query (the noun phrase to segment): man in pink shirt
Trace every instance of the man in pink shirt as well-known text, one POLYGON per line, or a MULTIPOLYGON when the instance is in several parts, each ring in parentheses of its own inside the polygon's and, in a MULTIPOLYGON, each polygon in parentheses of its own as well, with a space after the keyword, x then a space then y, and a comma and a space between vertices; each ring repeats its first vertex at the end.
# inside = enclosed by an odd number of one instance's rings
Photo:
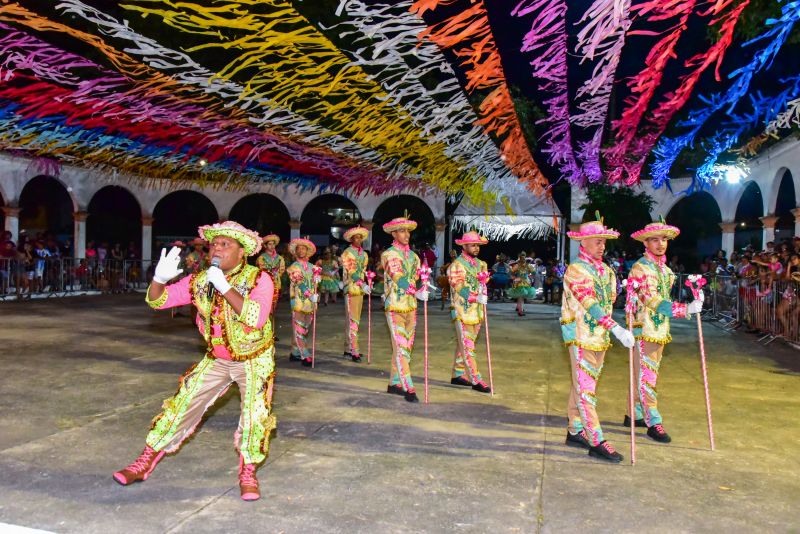
POLYGON ((269 318, 272 301, 273 283, 268 273, 246 263, 246 257, 255 255, 261 247, 260 235, 232 221, 199 227, 199 236, 209 242, 210 266, 171 284, 167 283, 179 274, 180 249, 173 247, 168 254, 163 249, 145 300, 156 310, 192 304, 198 309, 196 324, 207 345, 206 355, 180 378, 178 393, 164 402, 162 412, 153 420, 144 451, 132 464, 114 474, 113 478, 122 485, 146 480, 165 453, 175 452, 192 433, 204 413, 235 381, 239 387, 242 410, 234 441, 239 455, 239 480, 242 500, 257 500, 260 496, 255 468, 267 457, 271 429, 275 429, 276 421, 271 409, 274 374, 274 357, 273 334, 269 318))

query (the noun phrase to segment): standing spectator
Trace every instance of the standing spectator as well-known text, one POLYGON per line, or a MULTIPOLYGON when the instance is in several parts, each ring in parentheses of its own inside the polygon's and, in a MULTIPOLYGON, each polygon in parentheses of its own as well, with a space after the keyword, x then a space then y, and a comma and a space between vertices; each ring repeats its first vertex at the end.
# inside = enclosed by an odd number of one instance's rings
POLYGON ((554 288, 556 275, 555 270, 555 259, 549 259, 546 268, 543 286, 543 300, 545 304, 555 304, 554 295, 554 288))
POLYGON ((25 274, 23 280, 23 286, 27 290, 29 297, 31 292, 34 281, 35 269, 35 256, 32 243, 26 240, 24 243, 19 259, 22 263, 25 274))
POLYGON ((42 241, 37 241, 34 251, 35 260, 33 288, 37 292, 44 291, 44 274, 47 263, 47 259, 51 256, 50 251, 46 249, 42 241))
POLYGON ((431 247, 430 243, 424 243, 423 248, 421 254, 421 258, 423 262, 427 262, 427 265, 432 268, 436 265, 436 262, 438 258, 435 252, 431 247))
POLYGON ((510 271, 511 269, 508 263, 508 257, 504 254, 499 254, 496 259, 496 263, 492 267, 492 274, 491 279, 493 287, 493 297, 501 301, 504 301, 506 296, 505 293, 508 286, 511 280, 510 271))

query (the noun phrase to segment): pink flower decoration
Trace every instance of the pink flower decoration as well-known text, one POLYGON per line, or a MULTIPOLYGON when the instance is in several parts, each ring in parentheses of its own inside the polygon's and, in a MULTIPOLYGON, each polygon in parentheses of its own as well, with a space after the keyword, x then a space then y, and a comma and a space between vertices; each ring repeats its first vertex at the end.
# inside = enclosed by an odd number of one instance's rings
POLYGON ((491 275, 488 272, 482 271, 476 274, 476 276, 480 284, 484 286, 486 285, 491 275))
POLYGON ((428 264, 424 264, 418 269, 417 273, 420 279, 423 283, 426 283, 429 279, 431 273, 431 269, 426 265, 428 264))

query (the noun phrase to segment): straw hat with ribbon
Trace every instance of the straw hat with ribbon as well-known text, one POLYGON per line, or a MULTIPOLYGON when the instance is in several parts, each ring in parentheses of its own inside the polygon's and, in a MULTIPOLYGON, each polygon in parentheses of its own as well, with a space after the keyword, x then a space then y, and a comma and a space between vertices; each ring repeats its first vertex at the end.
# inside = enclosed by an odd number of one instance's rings
POLYGON ((313 256, 316 252, 316 247, 314 243, 307 238, 296 238, 291 240, 288 246, 289 252, 294 256, 296 256, 296 248, 298 245, 302 245, 306 247, 308 251, 308 257, 313 256))
POLYGON ((356 226, 347 230, 344 234, 343 237, 347 242, 351 242, 352 238, 357 235, 361 236, 363 240, 367 239, 370 231, 366 228, 360 226, 356 226))
POLYGON ((214 237, 221 236, 228 237, 237 241, 241 244, 248 256, 255 255, 261 248, 261 239, 258 233, 245 227, 234 221, 226 221, 218 224, 200 226, 198 230, 200 237, 210 243, 214 237))
POLYGON ((455 240, 456 245, 463 246, 463 245, 472 244, 484 245, 488 244, 488 239, 482 236, 475 230, 471 230, 463 234, 461 238, 455 240))
POLYGON ((651 222, 642 229, 631 234, 631 237, 636 240, 642 242, 646 241, 648 238, 662 236, 672 240, 680 234, 680 229, 676 227, 667 224, 663 216, 657 221, 651 222))
POLYGON ((577 241, 581 241, 585 239, 594 238, 615 239, 619 237, 619 232, 604 225, 603 219, 596 210, 596 220, 586 222, 581 224, 578 231, 574 231, 566 232, 569 238, 577 241))

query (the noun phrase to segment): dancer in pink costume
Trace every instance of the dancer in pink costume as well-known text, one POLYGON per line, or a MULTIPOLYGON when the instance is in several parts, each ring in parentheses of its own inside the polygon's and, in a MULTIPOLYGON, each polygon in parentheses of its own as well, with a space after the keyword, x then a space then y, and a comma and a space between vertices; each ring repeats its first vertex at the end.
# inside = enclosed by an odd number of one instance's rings
POLYGON ((418 270, 420 266, 420 258, 409 248, 410 232, 416 228, 417 223, 406 216, 394 219, 383 225, 384 231, 391 234, 394 239, 393 244, 380 255, 385 277, 384 302, 386 316, 393 348, 391 374, 387 392, 404 396, 408 402, 419 402, 410 372, 410 362, 413 349, 416 329, 417 300, 425 301, 428 297, 427 287, 417 289, 418 270))
POLYGON ((455 243, 462 247, 462 253, 449 265, 447 272, 450 288, 451 316, 456 332, 456 346, 451 379, 451 384, 470 387, 482 393, 491 393, 491 388, 483 379, 478 369, 475 357, 475 345, 480 331, 481 325, 485 318, 484 311, 487 300, 485 286, 480 283, 479 273, 488 273, 487 264, 477 257, 481 245, 486 245, 489 241, 473 230, 464 234, 461 239, 456 239, 455 243))
POLYGON ((290 281, 289 295, 292 314, 292 320, 293 334, 290 361, 300 361, 304 367, 312 367, 313 362, 309 342, 309 334, 312 327, 313 316, 318 302, 317 281, 314 275, 314 267, 308 260, 316 251, 316 246, 309 239, 303 238, 291 239, 288 247, 290 252, 297 260, 287 268, 287 274, 290 281))
POLYGON ((619 237, 618 232, 605 226, 598 213, 597 220, 583 223, 577 232, 568 232, 569 237, 580 242, 579 258, 570 264, 564 276, 564 294, 562 304, 561 325, 563 339, 570 352, 572 375, 572 385, 567 408, 569 422, 566 440, 567 445, 587 448, 591 456, 614 462, 621 462, 622 456, 605 440, 596 409, 596 387, 601 374, 606 350, 610 347, 610 332, 627 348, 632 347, 635 341, 632 333, 615 322, 612 317, 613 304, 616 298, 616 279, 613 269, 602 261, 606 240, 619 237))
POLYGON ((341 254, 341 262, 343 270, 343 290, 345 302, 346 322, 344 357, 356 362, 361 362, 362 358, 359 346, 360 326, 364 297, 370 298, 371 290, 370 286, 365 279, 367 270, 368 256, 362 247, 362 242, 368 237, 369 232, 366 228, 358 226, 346 231, 343 238, 352 244, 341 254))
POLYGON ((146 480, 165 453, 175 452, 193 432, 204 413, 236 381, 241 397, 241 414, 235 436, 235 446, 239 453, 239 476, 240 492, 242 500, 257 500, 260 496, 256 467, 267 457, 270 433, 277 424, 271 409, 274 374, 274 351, 271 324, 269 320, 273 291, 273 282, 268 274, 246 263, 246 257, 256 254, 261 247, 261 240, 258 234, 232 221, 199 227, 200 237, 209 242, 211 266, 171 284, 167 283, 179 274, 179 249, 163 250, 146 297, 148 304, 157 310, 192 304, 198 309, 197 326, 207 345, 205 357, 193 366, 180 378, 178 392, 164 402, 162 412, 154 418, 142 453, 132 464, 112 475, 117 482, 124 485, 146 480))
MULTIPOLYGON (((678 236, 680 231, 676 226, 667 225, 663 218, 630 235, 645 245, 645 253, 631 268, 630 277, 641 281, 636 290, 640 304, 634 320, 633 331, 637 340, 638 358, 634 358, 634 372, 636 387, 634 424, 638 427, 647 427, 647 436, 658 442, 669 443, 672 439, 664 429, 662 416, 658 409, 656 384, 665 345, 671 342, 670 318, 687 318, 692 314, 702 311, 703 295, 701 290, 697 299, 687 305, 673 302, 670 297, 676 277, 667 265, 666 256, 668 241, 678 236)), ((631 416, 629 412, 624 419, 624 426, 631 426, 631 416)))

